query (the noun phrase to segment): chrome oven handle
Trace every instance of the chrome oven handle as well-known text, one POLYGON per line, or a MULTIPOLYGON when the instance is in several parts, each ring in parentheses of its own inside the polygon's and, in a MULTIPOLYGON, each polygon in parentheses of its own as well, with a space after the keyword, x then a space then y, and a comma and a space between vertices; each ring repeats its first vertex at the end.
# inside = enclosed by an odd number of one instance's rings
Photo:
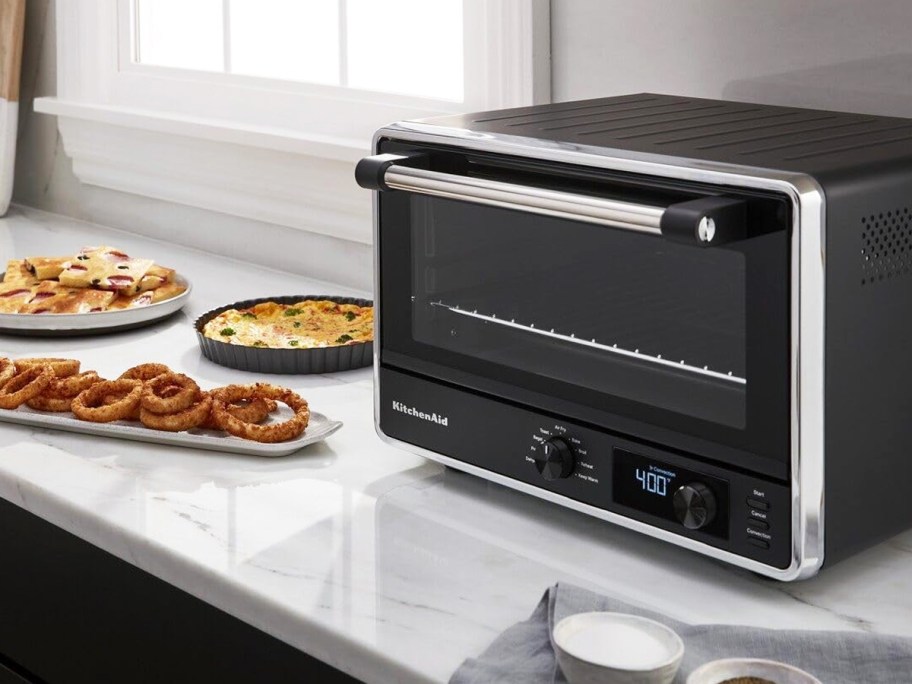
POLYGON ((656 207, 503 182, 480 178, 467 177, 415 168, 393 165, 386 171, 384 182, 389 188, 540 214, 657 235, 662 234, 660 225, 664 207, 656 207))
POLYGON ((718 196, 708 196, 666 207, 641 204, 480 178, 440 172, 408 164, 413 160, 406 156, 383 154, 361 159, 356 170, 356 179, 362 187, 375 190, 396 190, 474 203, 601 225, 623 230, 665 237, 702 246, 715 245, 744 237, 745 228, 744 201, 718 196))

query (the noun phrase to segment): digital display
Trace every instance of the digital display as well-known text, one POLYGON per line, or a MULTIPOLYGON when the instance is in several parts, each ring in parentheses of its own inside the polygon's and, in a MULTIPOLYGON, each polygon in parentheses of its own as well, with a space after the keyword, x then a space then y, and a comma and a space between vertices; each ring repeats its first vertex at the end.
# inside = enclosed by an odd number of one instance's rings
POLYGON ((668 495, 670 483, 676 478, 673 472, 659 470, 656 466, 650 465, 648 469, 635 468, 635 476, 644 491, 664 497, 668 495))
POLYGON ((714 492, 719 507, 715 521, 701 531, 720 537, 727 536, 728 520, 728 483, 720 479, 616 448, 613 452, 613 498, 616 503, 679 524, 674 508, 673 499, 674 493, 682 486, 697 482, 704 484, 714 492))

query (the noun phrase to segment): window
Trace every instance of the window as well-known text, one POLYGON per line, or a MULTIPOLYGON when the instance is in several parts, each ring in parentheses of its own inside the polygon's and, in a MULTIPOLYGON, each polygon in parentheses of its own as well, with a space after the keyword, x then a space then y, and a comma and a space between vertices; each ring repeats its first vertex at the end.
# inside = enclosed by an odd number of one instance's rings
POLYGON ((134 0, 133 59, 141 64, 275 79, 462 102, 464 98, 463 0, 387 0, 323 0, 315 3, 298 0, 198 0, 188 3, 183 0, 134 0), (389 39, 396 36, 408 36, 407 40, 389 39))
POLYGON ((78 178, 87 183, 362 242, 371 241, 369 196, 352 183, 353 164, 368 151, 374 130, 391 121, 544 102, 550 96, 549 0, 135 0, 57 2, 58 74, 57 97, 36 99, 36 110, 57 115, 64 146, 78 178))

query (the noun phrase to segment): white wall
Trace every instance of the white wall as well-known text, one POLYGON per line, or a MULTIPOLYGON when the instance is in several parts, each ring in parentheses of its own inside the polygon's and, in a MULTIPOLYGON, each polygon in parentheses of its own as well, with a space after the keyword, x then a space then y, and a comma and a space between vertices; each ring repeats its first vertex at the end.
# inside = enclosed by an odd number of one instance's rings
MULTIPOLYGON (((912 0, 552 0, 553 96, 558 101, 646 91, 912 116, 912 0)), ((31 97, 55 93, 54 0, 28 0, 19 150, 14 201, 266 264, 315 277, 370 288, 371 255, 368 246, 79 184, 61 147, 54 117, 31 113, 31 97)))
POLYGON ((695 96, 714 97, 905 116, 912 116, 912 3, 908 0, 552 0, 553 95, 557 101, 644 91, 695 96))

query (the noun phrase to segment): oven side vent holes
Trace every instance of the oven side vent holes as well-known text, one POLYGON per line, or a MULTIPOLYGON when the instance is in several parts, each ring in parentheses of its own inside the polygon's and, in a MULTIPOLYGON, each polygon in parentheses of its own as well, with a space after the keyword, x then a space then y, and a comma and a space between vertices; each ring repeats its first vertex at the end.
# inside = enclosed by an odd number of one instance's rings
POLYGON ((869 215, 861 219, 862 228, 861 237, 862 276, 861 285, 870 285, 900 276, 909 274, 912 270, 912 213, 905 207, 881 213, 869 215))

